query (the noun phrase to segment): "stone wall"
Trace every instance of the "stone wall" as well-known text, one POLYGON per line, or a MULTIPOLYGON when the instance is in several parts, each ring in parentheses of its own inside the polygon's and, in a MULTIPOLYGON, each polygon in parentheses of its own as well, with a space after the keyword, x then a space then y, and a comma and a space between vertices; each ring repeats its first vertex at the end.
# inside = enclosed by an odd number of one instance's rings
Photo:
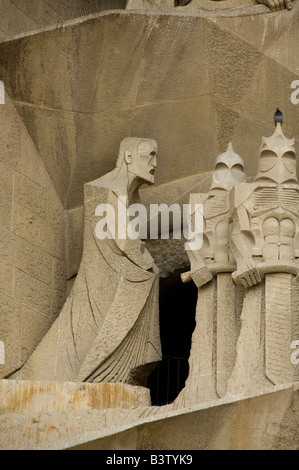
MULTIPOLYGON (((21 350, 24 359, 35 346, 61 307, 65 293, 65 276, 63 262, 67 261, 67 279, 75 275, 81 258, 82 242, 82 209, 84 184, 101 176, 114 168, 120 140, 128 135, 153 138, 158 141, 159 155, 155 181, 162 191, 152 192, 155 202, 170 204, 198 189, 196 182, 189 183, 188 178, 204 179, 214 167, 215 158, 232 141, 234 148, 245 160, 245 171, 251 177, 255 172, 261 137, 272 134, 274 110, 280 106, 285 116, 284 132, 289 137, 294 137, 298 149, 299 133, 298 107, 291 102, 291 83, 298 78, 299 3, 295 2, 291 12, 264 13, 248 14, 234 16, 227 13, 189 15, 120 11, 82 19, 73 24, 0 44, 0 76, 12 101, 7 97, 7 105, 0 107, 2 119, 1 131, 2 163, 1 177, 3 181, 0 205, 3 209, 1 261, 2 265, 1 302, 3 319, 10 311, 10 338, 23 337, 9 353, 9 364, 14 367, 20 364, 21 350), (22 315, 40 331, 26 336, 29 326, 18 327, 22 315), (165 197, 162 186, 171 183, 174 190, 165 197), (187 189, 180 185, 177 178, 187 178, 187 189), (67 242, 65 252, 62 247, 63 232, 67 242), (54 245, 48 245, 50 236, 54 245), (31 159, 38 162, 32 167, 31 159)), ((1 331, 0 340, 7 342, 7 337, 1 331)), ((153 252, 160 252, 154 245, 153 252)))
POLYGON ((2 41, 19 34, 25 33, 29 33, 36 30, 57 24, 70 19, 98 12, 104 10, 125 8, 127 0, 69 0, 65 1, 57 0, 0 0, 0 9, 1 13, 0 22, 0 41, 2 41))
POLYGON ((293 10, 235 17, 223 16, 185 16, 122 11, 107 13, 66 27, 5 43, 0 45, 0 75, 41 156, 65 209, 71 209, 83 204, 83 185, 112 170, 117 157, 119 142, 128 135, 154 138, 158 143, 159 155, 156 185, 213 169, 216 156, 227 148, 228 142, 232 141, 235 151, 243 157, 247 174, 252 176, 255 171, 261 138, 272 133, 274 112, 279 106, 285 114, 285 135, 299 140, 298 108, 291 101, 291 84, 297 77, 299 6, 295 1, 293 10), (289 46, 284 48, 285 40, 289 46))
MULTIPOLYGON (((114 168, 120 140, 129 135, 153 138, 158 141, 158 166, 155 177, 156 186, 171 182, 179 188, 178 178, 187 178, 198 174, 198 181, 214 168, 215 157, 226 148, 229 141, 245 161, 245 170, 249 177, 254 175, 262 136, 271 135, 273 127, 272 117, 276 107, 281 107, 285 117, 284 132, 289 137, 295 137, 297 148, 299 139, 298 107, 291 102, 291 83, 298 78, 298 44, 299 4, 295 1, 293 10, 273 13, 260 13, 261 4, 244 10, 244 14, 214 13, 210 16, 205 12, 196 16, 174 14, 118 11, 80 20, 65 27, 0 44, 0 75, 42 159, 65 210, 66 255, 68 279, 76 274, 82 253, 82 209, 84 184, 101 176, 114 168)), ((172 203, 180 196, 180 190, 167 202, 163 191, 154 201, 172 203)), ((193 190, 194 184, 186 192, 193 190)))
POLYGON ((5 365, 0 365, 0 378, 19 368, 33 351, 59 312, 64 302, 66 294, 66 281, 64 255, 63 226, 63 209, 53 185, 30 137, 8 96, 6 96, 5 104, 0 105, 0 144, 1 148, 0 159, 0 339, 5 345, 5 365))

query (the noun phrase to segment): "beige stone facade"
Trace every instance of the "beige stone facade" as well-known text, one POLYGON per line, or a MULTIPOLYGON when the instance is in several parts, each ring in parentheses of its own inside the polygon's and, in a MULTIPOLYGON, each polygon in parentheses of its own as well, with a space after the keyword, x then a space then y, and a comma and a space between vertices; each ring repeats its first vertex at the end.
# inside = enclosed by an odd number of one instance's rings
POLYGON ((5 345, 5 364, 0 365, 0 376, 3 377, 19 368, 34 350, 62 308, 66 297, 66 274, 64 254, 63 208, 48 174, 32 141, 9 96, 6 95, 5 105, 1 105, 0 110, 2 122, 0 136, 2 150, 0 158, 1 174, 1 231, 0 242, 1 264, 1 277, 0 336, 5 345))

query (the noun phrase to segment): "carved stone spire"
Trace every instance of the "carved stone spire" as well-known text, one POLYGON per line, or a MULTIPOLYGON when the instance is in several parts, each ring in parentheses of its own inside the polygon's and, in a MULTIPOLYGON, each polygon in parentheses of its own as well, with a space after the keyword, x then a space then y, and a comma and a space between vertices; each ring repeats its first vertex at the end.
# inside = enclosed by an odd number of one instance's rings
POLYGON ((215 169, 212 176, 212 182, 210 190, 215 189, 223 189, 229 192, 235 185, 245 181, 244 166, 244 161, 234 150, 231 142, 230 142, 226 151, 218 156, 216 160, 215 169))
POLYGON ((267 138, 263 136, 260 152, 260 156, 258 164, 258 171, 254 182, 272 182, 280 184, 289 183, 293 183, 298 184, 296 173, 296 166, 295 143, 294 139, 289 139, 285 137, 282 129, 283 115, 278 109, 273 117, 276 125, 273 135, 267 138))

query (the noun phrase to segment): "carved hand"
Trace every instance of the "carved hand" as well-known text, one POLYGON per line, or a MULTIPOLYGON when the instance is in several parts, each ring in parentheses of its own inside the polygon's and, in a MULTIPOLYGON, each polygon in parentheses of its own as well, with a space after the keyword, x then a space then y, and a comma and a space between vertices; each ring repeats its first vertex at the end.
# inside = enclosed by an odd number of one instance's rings
POLYGON ((250 259, 246 261, 246 265, 241 266, 236 273, 235 279, 236 278, 237 278, 239 283, 244 287, 251 287, 261 282, 261 276, 258 269, 257 268, 255 262, 251 259, 250 259))
POLYGON ((198 288, 205 284, 214 278, 213 277, 213 276, 209 270, 206 266, 204 266, 202 267, 197 269, 192 272, 191 273, 191 277, 195 284, 198 288))

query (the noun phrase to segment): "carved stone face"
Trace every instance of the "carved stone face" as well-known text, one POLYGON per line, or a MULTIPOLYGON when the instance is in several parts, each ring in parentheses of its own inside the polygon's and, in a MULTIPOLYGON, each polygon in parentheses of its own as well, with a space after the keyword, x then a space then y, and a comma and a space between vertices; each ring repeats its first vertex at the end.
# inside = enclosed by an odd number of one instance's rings
POLYGON ((150 184, 154 184, 154 173, 157 166, 157 145, 155 141, 149 140, 145 140, 138 143, 136 151, 132 152, 131 157, 128 162, 128 168, 130 173, 138 177, 146 183, 150 184))
POLYGON ((215 169, 212 176, 212 184, 210 190, 215 189, 223 189, 229 191, 236 185, 241 183, 245 181, 244 167, 244 163, 242 158, 237 154, 234 151, 231 143, 230 143, 226 152, 218 156, 216 160, 216 164, 215 169))
POLYGON ((281 184, 284 183, 298 183, 296 173, 296 158, 293 139, 287 139, 282 132, 281 125, 278 123, 274 133, 270 138, 263 138, 263 141, 260 153, 260 157, 258 165, 258 170, 255 181, 262 182, 273 182, 281 184))

